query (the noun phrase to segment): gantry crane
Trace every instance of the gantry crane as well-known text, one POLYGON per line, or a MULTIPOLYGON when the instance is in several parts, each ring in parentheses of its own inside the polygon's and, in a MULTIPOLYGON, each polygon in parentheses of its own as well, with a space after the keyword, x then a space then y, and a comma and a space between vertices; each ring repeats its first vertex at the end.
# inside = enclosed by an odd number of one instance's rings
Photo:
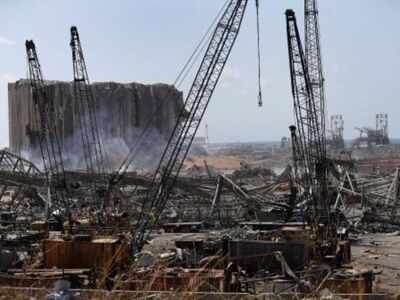
POLYGON ((83 151, 86 167, 88 173, 97 173, 102 175, 102 182, 96 181, 93 182, 94 198, 98 199, 98 189, 105 189, 107 185, 107 178, 105 177, 104 160, 104 153, 101 139, 98 127, 97 118, 97 104, 91 87, 79 35, 78 31, 76 26, 71 26, 71 39, 70 43, 72 54, 74 81, 73 85, 74 89, 74 94, 77 111, 79 130, 81 134, 82 143, 83 147, 83 151))
POLYGON ((305 200, 304 205, 307 209, 307 218, 318 232, 320 224, 325 224, 326 229, 318 237, 321 242, 327 242, 334 234, 330 217, 331 217, 327 187, 327 162, 326 153, 324 149, 324 134, 320 122, 321 118, 320 111, 317 107, 314 97, 313 88, 308 70, 297 24, 295 14, 293 10, 286 10, 286 16, 287 34, 292 93, 293 97, 299 144, 301 149, 299 152, 302 156, 302 164, 304 176, 303 182, 304 186, 304 194, 305 200))
POLYGON ((248 0, 230 0, 220 18, 212 35, 206 52, 187 97, 184 106, 179 114, 178 119, 164 151, 157 169, 154 175, 151 186, 143 203, 141 212, 135 229, 133 233, 134 250, 139 250, 145 237, 146 230, 151 230, 158 220, 167 202, 191 145, 212 96, 239 33, 248 2, 248 0))
POLYGON ((43 162, 43 166, 47 181, 48 186, 51 192, 49 202, 50 210, 53 205, 58 209, 65 209, 68 215, 69 209, 66 196, 67 184, 64 169, 62 154, 62 148, 57 124, 56 113, 56 109, 53 101, 49 96, 43 77, 35 45, 32 40, 27 40, 25 45, 28 63, 30 81, 35 111, 34 115, 36 119, 35 121, 38 128, 38 139, 43 162))

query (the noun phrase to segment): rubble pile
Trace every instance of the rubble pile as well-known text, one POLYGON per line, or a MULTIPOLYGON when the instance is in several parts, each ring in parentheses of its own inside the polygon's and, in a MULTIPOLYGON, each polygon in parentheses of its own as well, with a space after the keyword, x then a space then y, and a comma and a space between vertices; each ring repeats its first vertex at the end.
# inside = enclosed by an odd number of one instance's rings
MULTIPOLYGON (((358 258, 352 256, 351 243, 360 244, 365 235, 377 232, 395 232, 400 229, 400 220, 397 209, 399 170, 391 174, 357 172, 357 163, 337 162, 335 175, 330 178, 330 192, 336 200, 335 206, 342 217, 340 229, 343 238, 333 256, 320 253, 312 238, 313 230, 297 217, 300 212, 295 209, 289 213, 293 198, 288 166, 279 175, 270 169, 256 167, 244 160, 232 173, 214 166, 211 159, 203 164, 203 173, 193 174, 193 165, 188 164, 176 182, 176 186, 154 232, 148 236, 142 251, 132 257, 132 230, 141 211, 142 201, 151 182, 150 176, 129 171, 114 187, 112 203, 106 214, 94 203, 90 203, 91 183, 99 175, 68 171, 66 175, 72 186, 73 201, 70 206, 72 218, 68 220, 54 213, 46 220, 45 176, 38 170, 26 172, 35 168, 25 161, 18 171, 12 170, 6 162, 1 163, 0 184, 2 188, 0 222, 1 244, 0 281, 14 287, 26 286, 51 288, 57 280, 67 280, 72 289, 109 289, 142 292, 146 291, 220 293, 317 295, 329 292, 335 294, 365 294, 377 292, 374 282, 380 273, 358 262, 358 258)), ((3 149, 0 156, 17 162, 19 157, 3 149)))

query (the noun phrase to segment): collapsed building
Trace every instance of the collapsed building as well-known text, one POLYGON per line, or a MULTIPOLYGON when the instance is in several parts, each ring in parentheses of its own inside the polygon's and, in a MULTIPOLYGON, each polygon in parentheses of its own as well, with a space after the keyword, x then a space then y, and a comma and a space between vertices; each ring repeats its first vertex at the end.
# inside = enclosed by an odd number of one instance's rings
MULTIPOLYGON (((103 144, 106 149, 112 147, 114 151, 119 151, 119 157, 115 158, 117 163, 126 156, 144 128, 151 127, 154 132, 148 142, 147 150, 150 154, 152 146, 156 152, 169 136, 176 122, 178 114, 183 104, 182 93, 172 86, 165 84, 155 84, 147 85, 136 83, 97 82, 91 85, 97 104, 97 121, 103 144)), ((8 84, 9 114, 9 144, 12 152, 30 157, 39 150, 38 134, 39 130, 38 119, 35 114, 31 85, 27 79, 8 84)), ((46 83, 49 96, 55 104, 55 119, 60 129, 59 135, 66 164, 68 166, 80 168, 82 163, 82 156, 81 135, 78 116, 79 112, 77 101, 73 94, 73 82, 49 81, 46 83)))

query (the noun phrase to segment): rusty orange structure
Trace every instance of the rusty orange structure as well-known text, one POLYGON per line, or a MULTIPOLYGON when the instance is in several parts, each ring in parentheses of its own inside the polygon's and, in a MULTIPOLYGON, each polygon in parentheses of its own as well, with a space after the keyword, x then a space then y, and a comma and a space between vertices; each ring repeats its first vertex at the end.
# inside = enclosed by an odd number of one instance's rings
POLYGON ((127 242, 121 238, 107 237, 98 237, 88 240, 78 240, 48 239, 43 241, 44 265, 45 268, 51 268, 55 267, 60 268, 88 268, 100 270, 111 269, 118 267, 122 267, 128 260, 129 250, 129 246, 127 242))

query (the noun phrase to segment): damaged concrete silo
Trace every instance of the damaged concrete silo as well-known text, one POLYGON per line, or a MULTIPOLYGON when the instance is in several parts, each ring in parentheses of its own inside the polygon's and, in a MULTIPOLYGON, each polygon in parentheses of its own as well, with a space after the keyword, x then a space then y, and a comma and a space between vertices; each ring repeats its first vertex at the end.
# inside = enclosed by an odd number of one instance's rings
MULTIPOLYGON (((92 84, 93 93, 98 103, 97 116, 99 129, 106 153, 112 167, 118 165, 136 141, 143 128, 150 126, 152 132, 146 144, 146 154, 158 154, 172 130, 183 102, 182 93, 169 84, 157 84, 147 85, 136 83, 128 83, 102 82, 92 84)), ((33 153, 37 153, 39 145, 35 139, 38 129, 35 119, 31 89, 29 80, 20 80, 8 85, 9 119, 9 144, 12 151, 34 159, 33 153)), ((60 137, 63 148, 63 155, 67 168, 74 169, 84 168, 80 131, 78 123, 78 110, 73 94, 73 82, 47 81, 49 98, 55 102, 57 123, 60 130, 60 137)), ((142 167, 146 167, 142 158, 142 167)), ((149 161, 154 161, 154 158, 148 158, 149 161)))

